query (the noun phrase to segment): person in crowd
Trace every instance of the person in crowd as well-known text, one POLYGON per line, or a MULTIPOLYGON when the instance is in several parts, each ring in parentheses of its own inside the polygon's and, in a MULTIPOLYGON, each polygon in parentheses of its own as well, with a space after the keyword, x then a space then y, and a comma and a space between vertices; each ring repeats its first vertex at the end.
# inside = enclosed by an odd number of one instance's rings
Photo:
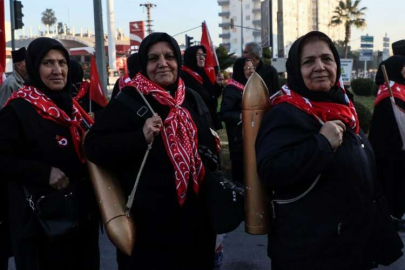
POLYGON ((129 77, 125 76, 119 78, 116 82, 114 86, 111 98, 112 99, 124 88, 126 83, 130 80, 132 80, 135 76, 140 70, 139 54, 137 53, 133 53, 127 58, 128 76, 129 77))
POLYGON ((209 110, 211 115, 212 121, 216 130, 221 129, 222 126, 217 113, 218 99, 222 92, 222 86, 216 83, 212 83, 206 73, 204 68, 206 59, 206 54, 207 52, 205 47, 201 45, 196 46, 192 46, 186 49, 184 53, 184 64, 180 75, 186 86, 196 91, 201 96, 209 110))
POLYGON ((394 55, 398 55, 405 56, 405 40, 400 40, 393 43, 392 44, 392 50, 394 55))
POLYGON ((376 83, 380 87, 375 102, 375 107, 371 123, 369 138, 375 154, 377 167, 378 177, 388 201, 391 213, 394 218, 398 229, 404 229, 404 223, 401 219, 405 212, 405 202, 404 198, 405 190, 405 177, 403 173, 403 168, 405 164, 405 160, 404 143, 401 137, 400 129, 405 129, 401 122, 397 123, 389 96, 389 92, 382 73, 381 65, 385 65, 389 79, 392 83, 391 87, 394 95, 396 105, 403 110, 405 110, 405 56, 394 55, 381 63, 376 78, 376 83))
POLYGON ((128 257, 118 250, 117 258, 119 269, 126 269, 209 270, 213 268, 215 241, 215 234, 208 223, 206 204, 204 200, 205 174, 216 169, 216 141, 210 130, 210 117, 209 112, 201 98, 196 92, 187 88, 179 76, 181 69, 181 54, 177 42, 167 33, 154 33, 147 36, 142 42, 139 49, 140 71, 128 86, 124 87, 118 96, 112 99, 86 136, 85 145, 86 156, 91 161, 116 173, 122 185, 126 196, 130 194, 148 146, 151 148, 141 174, 131 213, 136 225, 136 239, 132 256, 128 257), (143 99, 138 90, 142 93, 148 104, 143 99), (152 114, 149 104, 156 114, 152 114))
POLYGON ((257 74, 259 74, 264 81, 271 95, 278 91, 280 87, 279 84, 277 71, 272 65, 267 65, 261 60, 262 56, 262 49, 259 43, 254 42, 246 43, 243 53, 243 57, 247 59, 253 59, 257 74))
POLYGON ((27 76, 27 72, 25 60, 26 58, 26 49, 27 48, 23 47, 18 50, 12 51, 13 71, 7 78, 4 82, 0 89, 0 110, 14 91, 15 92, 21 88, 27 76))
MULTIPOLYGON (((217 75, 216 80, 216 84, 221 87, 223 88, 225 85, 225 79, 224 72, 221 70, 220 70, 217 75)), ((222 89, 221 92, 222 94, 222 89)))
POLYGON ((232 80, 230 80, 224 90, 223 95, 220 112, 220 118, 225 124, 229 145, 230 157, 232 164, 232 176, 233 180, 238 182, 243 183, 243 150, 242 127, 242 96, 247 79, 255 72, 255 67, 252 59, 239 58, 234 62, 232 80))
POLYGON ((100 105, 96 102, 91 101, 91 113, 90 110, 90 82, 83 80, 84 76, 84 72, 82 66, 78 61, 71 59, 70 62, 70 76, 72 84, 71 90, 71 94, 74 99, 78 101, 79 105, 94 119, 96 115, 97 115, 102 111, 104 107, 100 105))
MULTIPOLYGON (((87 169, 81 147, 81 137, 84 133, 81 114, 73 103, 71 91, 69 54, 62 44, 53 39, 42 37, 32 41, 27 50, 27 62, 28 80, 25 86, 12 95, 0 113, 0 125, 8 127, 0 130, 0 180, 8 184, 8 194, 10 233, 15 261, 16 270, 39 270, 56 269, 75 270, 79 269, 99 270, 98 232, 99 222, 96 200, 88 176, 87 169), (77 217, 75 229, 50 240, 37 217, 38 202, 48 196, 52 198, 60 197, 64 198, 65 194, 74 198, 74 202, 71 214, 77 217)), ((62 210, 54 210, 62 215, 62 210)), ((49 212, 53 209, 42 209, 49 212)))
POLYGON ((286 65, 288 76, 288 82, 271 101, 272 108, 265 116, 257 137, 256 146, 259 179, 273 191, 272 200, 274 225, 269 235, 268 254, 272 261, 272 270, 287 269, 292 270, 305 269, 318 270, 351 269, 364 270, 373 268, 376 263, 390 264, 401 256, 402 242, 392 224, 384 198, 377 182, 372 148, 367 138, 360 128, 355 108, 346 95, 339 82, 341 66, 338 53, 331 39, 322 32, 312 31, 293 42, 286 65))

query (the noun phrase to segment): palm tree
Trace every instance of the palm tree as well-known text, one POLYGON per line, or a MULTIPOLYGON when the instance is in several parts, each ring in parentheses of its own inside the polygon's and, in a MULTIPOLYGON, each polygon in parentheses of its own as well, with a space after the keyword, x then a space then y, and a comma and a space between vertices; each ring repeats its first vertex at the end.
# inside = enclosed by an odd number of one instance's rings
POLYGON ((339 1, 339 5, 335 8, 334 15, 331 19, 330 25, 333 26, 344 24, 345 28, 345 38, 344 42, 345 48, 345 56, 347 59, 348 51, 348 44, 350 40, 351 36, 351 28, 353 25, 357 28, 363 28, 366 26, 366 22, 364 18, 361 18, 365 15, 364 11, 368 8, 364 7, 360 8, 358 6, 362 0, 355 0, 353 4, 351 0, 347 0, 345 1, 339 1))
POLYGON ((50 27, 56 23, 57 19, 55 16, 55 11, 54 13, 53 9, 46 9, 43 13, 42 11, 42 16, 41 20, 43 24, 48 25, 50 27))

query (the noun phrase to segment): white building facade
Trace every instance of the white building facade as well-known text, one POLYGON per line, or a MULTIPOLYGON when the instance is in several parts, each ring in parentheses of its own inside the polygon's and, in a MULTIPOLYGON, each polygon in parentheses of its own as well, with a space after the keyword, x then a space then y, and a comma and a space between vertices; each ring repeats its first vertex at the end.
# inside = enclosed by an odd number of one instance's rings
MULTIPOLYGON (((324 32, 335 41, 340 40, 344 40, 344 25, 333 27, 329 26, 334 10, 338 6, 339 0, 272 0, 272 19, 273 43, 273 54, 274 58, 278 58, 278 38, 283 38, 284 52, 284 56, 288 55, 288 51, 294 41, 301 36, 313 30, 318 30, 324 32), (278 35, 278 31, 281 23, 283 31, 282 35, 278 35), (279 3, 282 3, 282 13, 280 12, 279 3), (281 22, 278 25, 277 21, 281 22)), ((261 7, 263 0, 218 0, 218 3, 222 9, 219 15, 222 21, 219 25, 222 29, 222 33, 218 36, 222 39, 222 44, 231 52, 240 56, 242 51, 243 44, 253 41, 261 44, 261 7), (235 26, 231 27, 232 20, 235 26), (248 27, 248 29, 239 27, 248 27)))

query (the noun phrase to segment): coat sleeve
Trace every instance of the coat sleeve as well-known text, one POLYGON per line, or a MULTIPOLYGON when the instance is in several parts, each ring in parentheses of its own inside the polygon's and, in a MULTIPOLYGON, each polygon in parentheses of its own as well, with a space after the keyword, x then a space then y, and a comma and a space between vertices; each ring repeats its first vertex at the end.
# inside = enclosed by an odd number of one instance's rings
POLYGON ((296 108, 288 104, 281 104, 274 107, 265 117, 258 135, 256 143, 256 149, 259 179, 273 189, 293 187, 297 185, 304 185, 311 182, 334 162, 334 153, 327 139, 319 133, 320 125, 308 115, 296 108))
POLYGON ((26 137, 20 120, 14 110, 11 106, 7 106, 0 111, 0 125, 4 128, 0 128, 0 179, 6 179, 9 181, 14 181, 33 184, 44 185, 48 184, 51 170, 51 166, 29 159, 24 159, 24 153, 27 147, 29 146, 25 139, 26 137))
POLYGON ((116 99, 112 99, 103 112, 89 131, 85 139, 84 147, 87 158, 91 161, 102 166, 109 167, 131 166, 136 161, 143 156, 147 148, 147 143, 142 130, 145 121, 142 117, 137 117, 133 111, 116 99))
POLYGON ((0 89, 0 109, 6 102, 11 95, 12 95, 13 91, 13 84, 10 82, 12 81, 5 81, 1 88, 0 89))
POLYGON ((237 123, 241 121, 240 117, 241 113, 241 106, 240 108, 241 98, 240 93, 236 92, 240 90, 237 90, 231 87, 225 87, 223 94, 220 112, 220 120, 226 122, 231 123, 236 125, 237 123))

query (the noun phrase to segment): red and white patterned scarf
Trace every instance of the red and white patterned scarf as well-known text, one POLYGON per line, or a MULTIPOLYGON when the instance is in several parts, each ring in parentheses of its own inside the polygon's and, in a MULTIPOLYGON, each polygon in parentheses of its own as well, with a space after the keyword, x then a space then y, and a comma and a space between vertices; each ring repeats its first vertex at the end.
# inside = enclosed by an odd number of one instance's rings
POLYGON ((197 128, 188 110, 181 106, 185 98, 185 86, 183 81, 179 79, 178 87, 174 98, 165 90, 152 82, 139 72, 129 84, 137 89, 145 95, 150 95, 161 104, 170 108, 169 114, 163 123, 161 133, 166 150, 175 170, 175 181, 178 201, 180 205, 184 204, 186 197, 190 175, 192 178, 192 186, 197 195, 201 184, 205 175, 205 169, 198 152, 198 143, 197 128))
MULTIPOLYGON (((390 84, 392 92, 394 97, 399 99, 405 102, 405 85, 400 84, 393 81, 390 81, 390 84)), ((379 88, 375 102, 375 106, 384 99, 390 97, 387 85, 385 82, 384 84, 380 85, 379 88)))
POLYGON ((300 95, 288 87, 288 85, 284 85, 278 93, 280 93, 271 99, 271 105, 274 106, 277 104, 286 102, 300 109, 306 113, 312 116, 319 121, 325 122, 335 120, 340 120, 354 130, 357 135, 359 132, 359 123, 357 114, 354 106, 345 93, 345 98, 349 105, 348 106, 341 104, 329 102, 318 102, 312 101, 300 95))
POLYGON ((200 75, 196 72, 192 70, 188 67, 183 65, 181 69, 183 71, 187 72, 189 74, 195 79, 202 85, 203 85, 203 79, 201 75, 200 75))
POLYGON ((74 98, 74 99, 78 101, 82 99, 89 91, 90 87, 90 83, 86 81, 83 81, 80 86, 78 93, 74 98))
POLYGON ((231 85, 235 87, 243 92, 244 91, 244 87, 246 87, 242 84, 233 79, 230 79, 228 83, 227 82, 227 86, 230 85, 231 85))
POLYGON ((23 86, 9 98, 5 105, 6 106, 13 100, 21 98, 27 101, 32 105, 39 115, 45 119, 53 121, 61 125, 69 127, 70 132, 75 149, 78 156, 82 163, 85 163, 85 159, 83 154, 81 150, 81 140, 82 136, 85 132, 81 125, 83 119, 78 107, 77 103, 73 102, 72 119, 49 98, 37 89, 31 86, 23 86))
POLYGON ((120 77, 119 82, 119 91, 121 91, 125 86, 129 85, 129 83, 131 80, 131 78, 127 75, 120 77))

